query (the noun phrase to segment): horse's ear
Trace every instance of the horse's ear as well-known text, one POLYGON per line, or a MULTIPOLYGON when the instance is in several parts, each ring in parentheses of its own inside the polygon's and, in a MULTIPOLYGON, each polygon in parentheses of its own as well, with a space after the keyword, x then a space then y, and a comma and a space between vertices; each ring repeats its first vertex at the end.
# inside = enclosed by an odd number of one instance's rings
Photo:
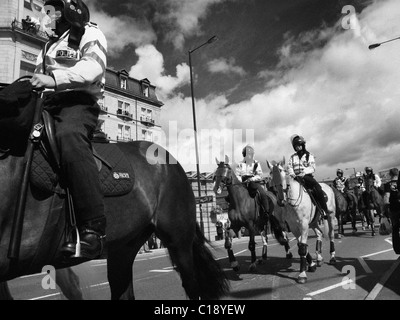
POLYGON ((219 161, 216 156, 215 159, 218 166, 220 162, 219 161))
POLYGON ((225 156, 225 163, 228 164, 229 164, 229 158, 226 154, 225 156))
POLYGON ((272 170, 272 167, 269 161, 267 160, 266 160, 268 168, 271 170, 272 170))
POLYGON ((281 163, 283 165, 285 165, 285 157, 284 155, 281 163))

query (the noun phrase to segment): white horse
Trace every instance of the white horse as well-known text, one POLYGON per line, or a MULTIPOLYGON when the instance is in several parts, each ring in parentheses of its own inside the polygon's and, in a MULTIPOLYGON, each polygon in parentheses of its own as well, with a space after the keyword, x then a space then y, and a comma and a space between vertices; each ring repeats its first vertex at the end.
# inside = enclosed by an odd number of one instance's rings
MULTIPOLYGON (((268 166, 271 171, 271 175, 272 179, 270 185, 275 189, 279 204, 286 208, 286 210, 282 210, 280 215, 275 216, 282 222, 286 222, 298 242, 298 252, 300 256, 300 273, 297 280, 298 283, 305 283, 307 280, 306 268, 307 270, 307 262, 309 267, 308 271, 313 272, 316 270, 316 266, 321 266, 323 259, 322 254, 322 241, 323 233, 319 226, 319 216, 318 211, 306 189, 296 180, 287 175, 284 169, 285 159, 278 163, 273 160, 272 164, 267 161, 268 166), (317 236, 316 249, 316 264, 312 259, 307 247, 308 233, 310 228, 313 229, 317 236)), ((328 235, 330 239, 330 253, 331 255, 330 264, 336 264, 334 238, 334 225, 336 208, 333 190, 325 183, 320 184, 327 197, 327 207, 332 213, 328 215, 328 219, 324 220, 325 230, 328 228, 328 235)))

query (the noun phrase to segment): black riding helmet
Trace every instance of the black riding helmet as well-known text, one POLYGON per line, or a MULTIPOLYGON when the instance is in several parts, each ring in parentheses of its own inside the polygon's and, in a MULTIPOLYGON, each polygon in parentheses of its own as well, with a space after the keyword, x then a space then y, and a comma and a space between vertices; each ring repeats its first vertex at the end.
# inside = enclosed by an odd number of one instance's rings
POLYGON ((242 149, 242 153, 243 157, 246 157, 246 151, 247 149, 251 149, 253 152, 254 154, 254 147, 250 145, 247 145, 242 149))
POLYGON ((63 6, 63 14, 67 22, 69 22, 73 27, 83 28, 90 20, 90 15, 89 10, 85 3, 81 0, 47 0, 44 5, 52 6, 53 5, 59 5, 63 6))
POLYGON ((370 167, 365 167, 365 171, 367 174, 370 173, 372 174, 373 173, 373 169, 370 167))
POLYGON ((291 136, 290 140, 293 147, 296 152, 296 146, 301 145, 303 146, 303 149, 305 149, 305 145, 306 143, 305 139, 301 136, 297 134, 295 134, 291 136))
POLYGON ((336 173, 337 175, 341 174, 341 176, 343 176, 343 172, 344 173, 342 169, 337 169, 336 173))

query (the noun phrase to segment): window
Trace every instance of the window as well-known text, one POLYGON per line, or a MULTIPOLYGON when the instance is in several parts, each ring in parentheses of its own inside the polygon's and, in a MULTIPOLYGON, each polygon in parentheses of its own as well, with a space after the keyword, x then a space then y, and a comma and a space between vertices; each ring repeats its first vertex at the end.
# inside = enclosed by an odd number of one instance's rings
POLYGON ((129 126, 125 126, 124 139, 125 140, 130 141, 131 139, 131 128, 129 126))
POLYGON ((143 88, 143 94, 145 97, 149 97, 149 87, 148 85, 144 85, 143 88))
POLYGON ((118 107, 117 114, 122 114, 123 106, 123 102, 118 100, 118 107))
POLYGON ((122 140, 123 136, 123 125, 118 125, 118 127, 117 140, 122 140))
POLYGON ((125 78, 120 78, 120 85, 121 89, 125 89, 126 91, 127 87, 127 79, 125 78))
POLYGON ((142 129, 142 140, 151 141, 151 142, 153 141, 152 132, 147 130, 142 129))

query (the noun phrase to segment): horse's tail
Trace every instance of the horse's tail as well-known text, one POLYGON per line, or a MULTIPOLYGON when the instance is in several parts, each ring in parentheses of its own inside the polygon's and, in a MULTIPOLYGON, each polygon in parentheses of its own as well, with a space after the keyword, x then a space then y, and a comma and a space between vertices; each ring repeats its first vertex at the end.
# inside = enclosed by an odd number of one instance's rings
POLYGON ((200 229, 199 224, 196 224, 196 235, 193 244, 193 251, 195 274, 198 283, 201 299, 206 299, 211 300, 218 299, 225 295, 229 292, 229 283, 225 274, 219 264, 215 259, 212 253, 208 247, 210 241, 206 239, 200 229))

